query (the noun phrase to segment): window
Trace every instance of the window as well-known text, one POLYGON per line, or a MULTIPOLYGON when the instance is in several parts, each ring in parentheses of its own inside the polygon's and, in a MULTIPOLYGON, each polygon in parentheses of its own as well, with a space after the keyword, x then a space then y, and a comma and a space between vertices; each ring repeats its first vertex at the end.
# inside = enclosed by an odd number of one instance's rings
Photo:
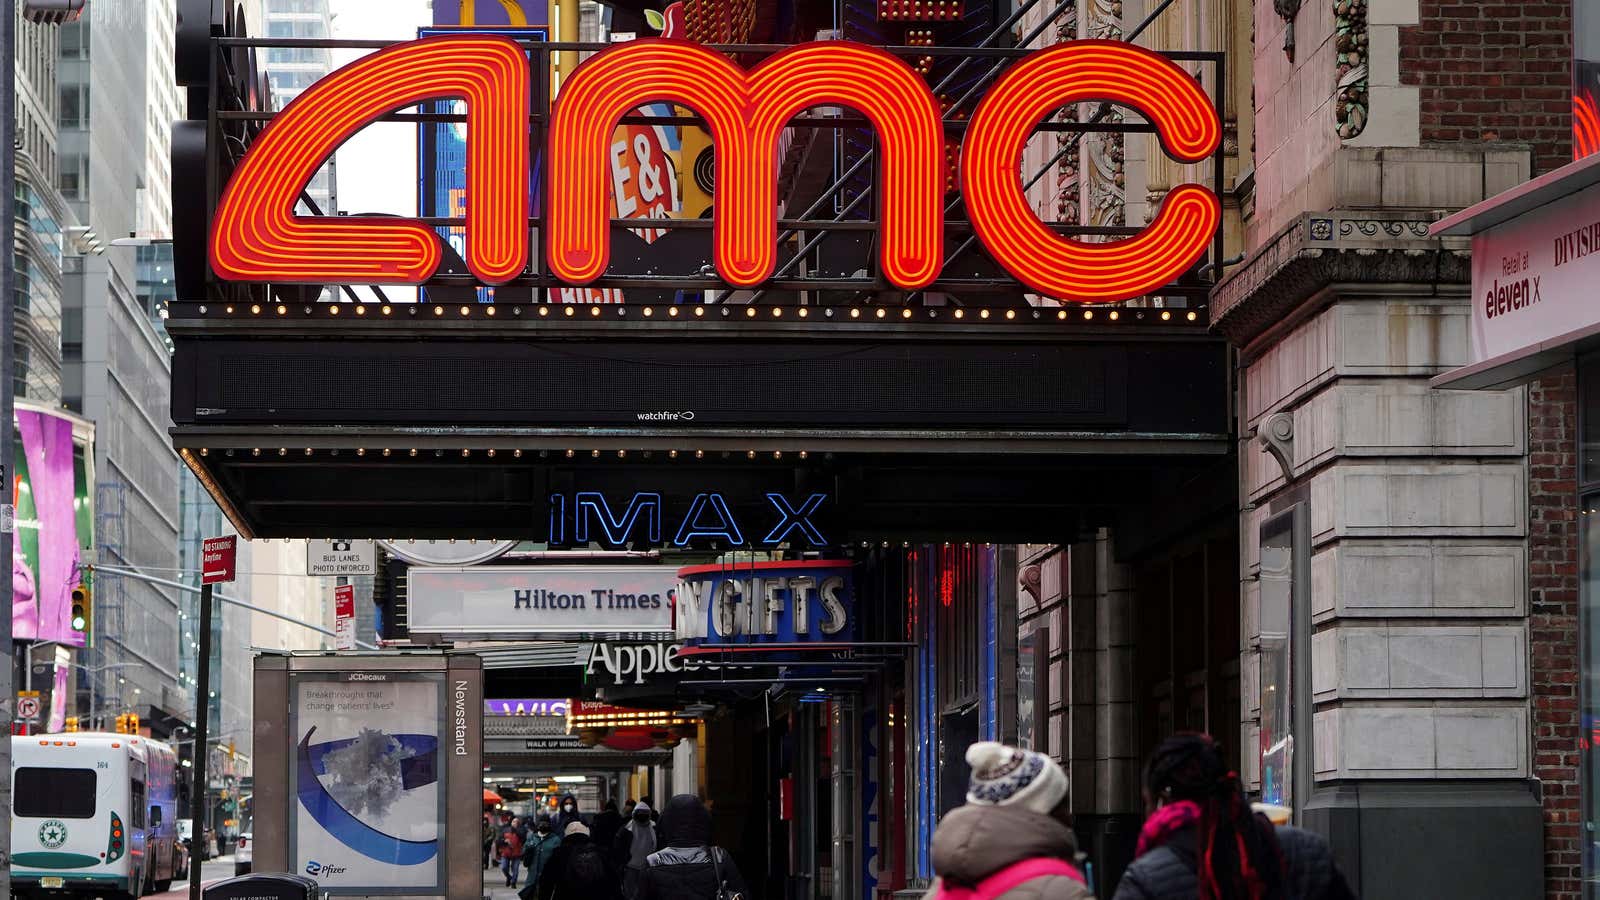
POLYGON ((1259 600, 1260 782, 1262 802, 1292 808, 1308 799, 1301 793, 1310 789, 1311 768, 1309 671, 1310 616, 1308 515, 1304 502, 1263 522, 1260 531, 1259 600))
POLYGON ((14 813, 17 817, 87 819, 95 815, 96 773, 90 769, 68 769, 24 767, 16 770, 14 781, 14 813))
POLYGON ((146 787, 143 782, 135 780, 132 784, 130 804, 131 804, 130 815, 132 828, 141 829, 146 826, 145 815, 146 787))
POLYGON ((59 27, 59 37, 60 41, 59 54, 62 59, 88 59, 89 53, 90 33, 82 21, 65 24, 59 27))
POLYGON ((64 129, 79 129, 88 127, 90 115, 89 98, 89 86, 85 84, 68 84, 59 86, 59 98, 58 125, 64 129))

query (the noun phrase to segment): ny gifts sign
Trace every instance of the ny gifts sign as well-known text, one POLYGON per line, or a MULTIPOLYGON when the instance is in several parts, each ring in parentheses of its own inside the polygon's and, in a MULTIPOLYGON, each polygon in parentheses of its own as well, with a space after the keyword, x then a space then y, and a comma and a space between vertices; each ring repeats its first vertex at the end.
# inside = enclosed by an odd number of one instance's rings
MULTIPOLYGON (((622 43, 587 60, 565 84, 552 113, 545 164, 547 268, 564 283, 586 285, 605 273, 610 255, 608 157, 620 118, 645 103, 662 102, 688 107, 704 118, 714 141, 717 200, 712 253, 719 276, 735 286, 754 287, 769 279, 776 267, 779 145, 786 123, 805 108, 847 106, 864 116, 877 133, 880 149, 879 262, 886 280, 907 291, 933 284, 943 263, 945 134, 937 102, 921 77, 897 57, 873 47, 840 40, 795 45, 746 71, 722 54, 685 40, 662 38, 622 43)), ((421 221, 383 217, 300 217, 294 202, 320 164, 353 133, 393 110, 441 96, 463 98, 467 112, 466 266, 484 284, 504 284, 529 266, 530 66, 526 53, 509 39, 490 35, 440 35, 393 46, 334 71, 303 92, 270 123, 245 156, 222 195, 209 238, 210 265, 224 280, 286 283, 422 283, 438 270, 442 254, 435 230, 421 221)), ((1037 51, 1008 68, 987 93, 968 122, 960 156, 963 198, 976 234, 995 261, 1023 284, 1047 297, 1113 303, 1160 288, 1188 269, 1204 252, 1218 225, 1221 204, 1210 190, 1191 183, 1171 190, 1154 221, 1132 237, 1093 244, 1059 236, 1033 214, 1022 191, 1019 166, 1024 145, 1040 120, 1067 104, 1101 99, 1134 108, 1154 125, 1169 155, 1193 163, 1215 153, 1222 131, 1213 105, 1193 76, 1153 52, 1122 42, 1082 40, 1037 51)))

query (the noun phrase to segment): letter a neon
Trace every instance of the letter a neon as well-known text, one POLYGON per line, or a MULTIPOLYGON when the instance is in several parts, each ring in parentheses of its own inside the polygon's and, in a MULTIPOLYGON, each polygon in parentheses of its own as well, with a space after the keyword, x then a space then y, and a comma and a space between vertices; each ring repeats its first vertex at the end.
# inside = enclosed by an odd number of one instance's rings
POLYGON ((529 151, 527 135, 531 75, 526 55, 514 42, 501 36, 444 36, 411 41, 365 56, 316 82, 278 114, 255 141, 222 195, 209 241, 211 267, 225 280, 294 283, 422 283, 434 274, 441 260, 440 237, 417 219, 366 217, 315 218, 293 215, 296 200, 321 163, 352 134, 391 110, 432 98, 462 96, 467 104, 467 156, 466 265, 477 278, 488 284, 504 283, 519 274, 527 264, 529 151))

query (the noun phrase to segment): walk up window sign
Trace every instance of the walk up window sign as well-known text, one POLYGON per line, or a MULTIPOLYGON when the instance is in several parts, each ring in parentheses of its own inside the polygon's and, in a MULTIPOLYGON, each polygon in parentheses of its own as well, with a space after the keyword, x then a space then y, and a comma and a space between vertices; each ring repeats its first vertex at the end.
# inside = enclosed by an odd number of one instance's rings
POLYGON ((492 566, 468 567, 411 568, 408 572, 408 612, 410 633, 460 638, 541 639, 559 640, 613 638, 656 640, 671 638, 677 579, 673 569, 657 566, 492 566))

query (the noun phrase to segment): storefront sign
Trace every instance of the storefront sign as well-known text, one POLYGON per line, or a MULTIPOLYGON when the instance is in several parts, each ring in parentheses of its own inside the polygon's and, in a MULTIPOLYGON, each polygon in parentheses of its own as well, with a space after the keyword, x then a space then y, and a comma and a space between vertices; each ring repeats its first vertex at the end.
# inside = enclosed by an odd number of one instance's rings
POLYGON ((579 492, 572 495, 558 494, 550 496, 549 543, 554 546, 597 544, 619 547, 633 542, 655 547, 668 538, 674 546, 682 547, 698 542, 721 542, 733 547, 747 546, 746 537, 758 545, 770 547, 788 542, 812 548, 827 547, 827 539, 815 520, 829 500, 828 494, 815 493, 793 500, 778 492, 766 493, 767 515, 759 522, 739 518, 722 492, 699 492, 680 509, 665 510, 661 493, 642 492, 632 495, 625 504, 598 492, 579 492))
POLYGON ((1600 322, 1600 308, 1593 303, 1595 286, 1600 283, 1600 184, 1550 203, 1472 237, 1473 306, 1471 331, 1473 362, 1480 362, 1524 350, 1600 322))
POLYGON ((598 643, 593 646, 585 670, 586 675, 609 674, 615 684, 642 684, 657 677, 701 670, 713 671, 735 667, 703 662, 680 656, 684 644, 659 642, 650 644, 616 644, 598 643))
POLYGON ((497 566, 466 568, 410 568, 408 575, 408 611, 410 632, 424 634, 555 639, 607 635, 631 635, 657 637, 669 634, 677 581, 671 569, 657 566, 497 566))
MULTIPOLYGON (((746 71, 724 54, 678 39, 645 39, 612 46, 583 63, 564 86, 548 127, 545 222, 548 269, 563 282, 582 286, 603 275, 608 265, 614 170, 613 138, 622 115, 644 103, 663 102, 694 108, 704 115, 716 146, 715 179, 721 197, 713 227, 714 265, 724 280, 739 287, 760 285, 776 266, 777 150, 788 121, 805 108, 838 105, 856 109, 874 124, 882 151, 880 264, 887 281, 911 291, 936 280, 944 259, 945 136, 938 105, 923 78, 887 51, 842 40, 799 44, 746 71)), ((504 284, 529 268, 529 103, 532 76, 524 48, 501 36, 453 33, 399 44, 360 58, 310 86, 274 118, 246 154, 217 206, 209 243, 210 265, 225 280, 288 283, 421 283, 432 277, 443 259, 437 234, 421 221, 380 217, 299 217, 293 211, 299 193, 323 161, 351 135, 387 112, 439 96, 467 98, 467 267, 483 284, 504 284)), ((1222 124, 1196 78, 1162 56, 1125 42, 1087 40, 1054 45, 1010 65, 979 104, 965 130, 960 172, 965 205, 975 231, 992 258, 1020 281, 1042 294, 1088 302, 1126 300, 1168 283, 1202 256, 1220 220, 1220 201, 1205 187, 1186 183, 1169 192, 1154 222, 1132 238, 1092 243, 1056 236, 1029 208, 1017 175, 1018 157, 1038 121, 1063 106, 1086 100, 1111 101, 1137 110, 1158 129, 1166 152, 1183 162, 1208 158, 1220 144, 1222 124)))
POLYGON ((854 638, 854 600, 852 590, 852 563, 845 559, 745 563, 737 566, 699 566, 680 569, 678 637, 687 643, 840 643, 854 638))
POLYGON ((562 698, 556 699, 485 699, 484 704, 484 715, 505 717, 514 716, 567 716, 569 709, 569 700, 562 698))

